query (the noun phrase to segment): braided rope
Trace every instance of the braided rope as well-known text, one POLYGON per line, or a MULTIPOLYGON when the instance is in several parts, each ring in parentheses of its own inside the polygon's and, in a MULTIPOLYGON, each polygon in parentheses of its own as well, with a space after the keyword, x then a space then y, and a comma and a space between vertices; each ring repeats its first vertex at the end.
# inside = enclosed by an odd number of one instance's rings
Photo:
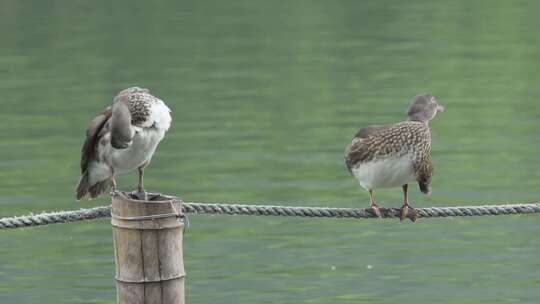
POLYGON ((69 211, 61 211, 48 213, 32 214, 23 216, 0 218, 0 229, 9 229, 25 227, 36 226, 60 223, 66 223, 100 218, 109 217, 111 210, 110 206, 95 207, 97 208, 84 209, 69 211))
MULTIPOLYGON (((230 204, 212 203, 184 203, 183 208, 183 213, 206 214, 272 216, 284 216, 330 218, 377 218, 371 209, 338 208, 318 207, 298 207, 230 204)), ((101 218, 110 217, 111 207, 107 206, 95 207, 95 208, 26 215, 24 216, 0 218, 0 230, 60 223, 66 223, 101 218)), ((439 207, 417 208, 418 216, 422 218, 468 216, 499 215, 522 214, 540 213, 540 203, 532 203, 530 204, 516 204, 494 205, 449 207, 439 207)), ((395 218, 400 216, 401 208, 379 208, 383 218, 395 218)))

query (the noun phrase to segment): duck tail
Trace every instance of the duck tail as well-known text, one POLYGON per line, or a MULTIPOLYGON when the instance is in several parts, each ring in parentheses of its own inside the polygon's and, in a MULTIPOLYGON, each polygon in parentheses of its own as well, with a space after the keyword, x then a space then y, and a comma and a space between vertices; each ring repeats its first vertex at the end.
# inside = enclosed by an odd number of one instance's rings
POLYGON ((75 190, 75 196, 77 201, 78 201, 87 195, 88 192, 90 187, 88 171, 85 171, 80 178, 75 190))
POLYGON ((75 194, 76 200, 78 201, 88 195, 91 198, 95 198, 109 190, 113 184, 113 180, 111 175, 103 180, 98 181, 93 184, 90 184, 90 180, 88 171, 85 171, 81 177, 76 187, 75 194))

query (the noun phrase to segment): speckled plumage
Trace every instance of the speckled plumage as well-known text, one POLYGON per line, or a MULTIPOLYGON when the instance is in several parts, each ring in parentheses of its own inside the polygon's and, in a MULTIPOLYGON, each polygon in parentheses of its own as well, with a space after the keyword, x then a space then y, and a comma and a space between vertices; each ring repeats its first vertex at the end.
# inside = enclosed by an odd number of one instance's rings
POLYGON ((367 163, 391 157, 401 157, 405 155, 411 155, 412 160, 411 165, 413 171, 417 177, 422 189, 428 191, 431 178, 432 165, 431 164, 431 130, 425 123, 413 121, 406 121, 395 124, 382 126, 370 126, 364 129, 360 130, 347 147, 345 153, 345 161, 348 169, 351 173, 353 169, 367 163))
POLYGON ((394 124, 369 126, 360 130, 345 149, 345 163, 348 169, 358 180, 360 185, 370 192, 371 207, 380 216, 379 210, 373 199, 373 189, 402 186, 404 193, 404 209, 405 214, 408 206, 407 186, 409 182, 417 181, 422 192, 429 195, 432 175, 431 146, 431 130, 428 125, 429 121, 445 109, 439 105, 431 94, 421 94, 416 96, 407 113, 409 120, 394 124))
POLYGON ((132 87, 122 91, 113 99, 113 104, 95 117, 88 128, 86 134, 86 139, 82 149, 81 166, 81 178, 76 189, 76 198, 80 199, 87 195, 93 198, 108 190, 111 186, 115 185, 114 178, 116 174, 139 168, 139 190, 142 191, 142 177, 144 168, 150 161, 159 143, 170 126, 171 122, 170 110, 163 101, 150 94, 147 89, 132 87))
POLYGON ((131 114, 131 123, 136 126, 140 126, 149 118, 150 114, 150 103, 157 99, 157 98, 150 94, 149 94, 147 90, 134 90, 128 93, 127 101, 129 110, 131 114))

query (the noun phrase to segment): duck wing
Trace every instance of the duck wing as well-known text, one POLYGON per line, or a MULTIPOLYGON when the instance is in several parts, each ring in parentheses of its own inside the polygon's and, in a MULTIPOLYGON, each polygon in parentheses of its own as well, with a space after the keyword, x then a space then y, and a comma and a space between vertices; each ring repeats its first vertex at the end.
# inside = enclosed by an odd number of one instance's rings
POLYGON ((388 124, 384 125, 371 125, 361 129, 356 133, 355 138, 367 138, 374 135, 385 131, 393 127, 396 124, 388 124))
POLYGON ((369 141, 370 138, 378 134, 382 134, 395 127, 395 124, 389 124, 385 125, 371 125, 361 129, 357 132, 352 141, 345 149, 345 163, 349 172, 352 172, 352 168, 358 163, 372 158, 375 150, 371 149, 366 145, 366 141, 369 141))
POLYGON ((114 102, 112 106, 111 125, 111 144, 113 148, 118 149, 124 149, 130 146, 133 136, 133 132, 131 120, 132 120, 131 114, 128 106, 128 102, 127 98, 123 98, 119 100, 114 102))
POLYGON ((82 175, 88 168, 88 164, 97 158, 97 150, 99 142, 101 138, 107 132, 103 132, 105 127, 110 119, 112 115, 112 107, 107 107, 104 111, 100 112, 91 122, 89 126, 86 131, 86 137, 81 153, 81 161, 80 165, 82 175))

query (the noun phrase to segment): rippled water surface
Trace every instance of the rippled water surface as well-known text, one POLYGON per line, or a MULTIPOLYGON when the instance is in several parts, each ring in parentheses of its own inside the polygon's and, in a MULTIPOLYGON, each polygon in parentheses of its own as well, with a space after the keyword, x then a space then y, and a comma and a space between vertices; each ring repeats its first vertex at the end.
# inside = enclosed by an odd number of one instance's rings
MULTIPOLYGON (((536 201, 540 198, 540 68, 539 3, 532 1, 250 1, 178 1, 174 2, 92 1, 0 1, 0 217, 35 212, 97 206, 106 203, 107 197, 75 204, 72 193, 78 177, 79 154, 85 129, 93 115, 111 103, 113 94, 132 84, 147 87, 167 102, 174 115, 173 125, 146 173, 147 188, 181 196, 187 201, 350 207, 367 207, 368 197, 344 168, 342 154, 345 145, 362 125, 400 121, 413 95, 428 90, 447 108, 431 125, 434 133, 433 156, 435 171, 432 197, 421 196, 415 184, 410 194, 416 207, 536 201)), ((308 220, 293 218, 191 216, 191 228, 185 236, 188 303, 537 303, 540 292, 539 216, 529 216, 422 220, 415 225, 388 220, 308 220)), ((115 303, 113 248, 108 219, 88 222, 0 232, 0 303, 115 303)), ((400 188, 375 192, 382 206, 400 206, 400 188)), ((122 189, 134 189, 136 180, 133 174, 118 179, 122 189)))

